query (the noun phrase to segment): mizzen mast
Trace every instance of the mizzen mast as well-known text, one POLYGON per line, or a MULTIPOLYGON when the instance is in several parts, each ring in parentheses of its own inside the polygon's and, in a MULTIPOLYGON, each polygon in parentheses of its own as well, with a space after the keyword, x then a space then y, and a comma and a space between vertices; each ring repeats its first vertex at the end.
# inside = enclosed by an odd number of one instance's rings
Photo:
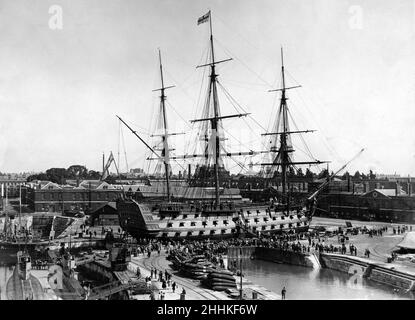
POLYGON ((312 161, 295 162, 290 155, 294 150, 290 141, 290 135, 293 134, 313 132, 315 130, 304 130, 290 131, 288 119, 288 108, 287 103, 286 90, 302 87, 300 85, 288 87, 286 87, 285 78, 285 74, 283 54, 283 48, 281 48, 281 66, 282 88, 270 90, 268 91, 273 92, 281 91, 280 104, 278 114, 281 118, 277 120, 277 127, 276 125, 277 132, 266 133, 261 135, 277 135, 280 137, 279 142, 279 149, 276 145, 271 147, 271 152, 275 152, 277 154, 272 163, 262 163, 262 165, 269 166, 274 166, 281 167, 281 179, 283 200, 287 202, 289 208, 289 200, 287 194, 287 172, 289 168, 296 165, 313 164, 319 164, 327 162, 318 160, 312 161))

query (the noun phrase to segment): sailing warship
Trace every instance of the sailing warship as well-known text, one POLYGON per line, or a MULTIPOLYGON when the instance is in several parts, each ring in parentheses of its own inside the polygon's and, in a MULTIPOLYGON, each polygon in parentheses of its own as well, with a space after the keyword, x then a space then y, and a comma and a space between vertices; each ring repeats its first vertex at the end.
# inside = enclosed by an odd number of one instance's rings
MULTIPOLYGON (((325 161, 293 162, 292 151, 291 134, 310 132, 313 130, 290 131, 288 121, 288 112, 286 91, 297 87, 286 87, 285 83, 284 66, 281 48, 282 68, 282 88, 269 91, 280 91, 281 95, 277 120, 274 126, 275 132, 263 134, 271 137, 272 148, 266 151, 274 155, 272 162, 260 164, 270 172, 269 168, 280 169, 282 191, 278 201, 262 204, 244 203, 226 195, 233 194, 226 188, 222 188, 220 182, 220 171, 224 170, 222 157, 250 156, 266 152, 264 151, 254 151, 230 153, 225 150, 222 143, 224 139, 222 121, 226 119, 245 117, 248 113, 221 116, 217 90, 216 65, 231 59, 215 61, 211 11, 198 19, 198 25, 209 21, 210 31, 210 62, 197 67, 210 67, 208 91, 203 117, 190 122, 202 122, 205 131, 201 140, 205 142, 203 154, 193 154, 181 156, 170 156, 168 138, 172 134, 168 133, 165 102, 166 98, 165 91, 173 86, 164 86, 163 71, 160 50, 159 55, 161 82, 160 108, 164 132, 161 136, 162 146, 160 154, 147 144, 121 117, 117 117, 155 156, 152 160, 157 160, 164 165, 167 199, 141 200, 133 199, 131 194, 124 194, 117 202, 117 209, 121 228, 135 238, 190 239, 221 239, 245 235, 249 236, 268 235, 287 232, 291 233, 307 231, 315 209, 316 197, 324 185, 300 204, 290 201, 288 182, 288 170, 298 165, 313 164, 321 164, 325 161), (176 197, 173 199, 170 176, 170 160, 199 158, 205 159, 205 164, 214 179, 214 188, 204 188, 206 198, 198 201, 176 197)), ((199 188, 196 186, 188 186, 187 188, 199 188)))

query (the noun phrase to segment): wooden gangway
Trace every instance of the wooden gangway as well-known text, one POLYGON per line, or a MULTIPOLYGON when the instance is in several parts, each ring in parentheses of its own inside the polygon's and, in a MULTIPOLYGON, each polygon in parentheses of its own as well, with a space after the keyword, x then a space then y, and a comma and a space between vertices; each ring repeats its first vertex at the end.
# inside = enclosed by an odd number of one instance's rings
POLYGON ((132 281, 129 283, 122 284, 118 281, 115 281, 104 285, 92 288, 89 294, 87 299, 90 300, 96 300, 107 297, 111 295, 125 290, 138 289, 146 289, 151 290, 146 287, 146 284, 142 282, 132 281))
POLYGON ((95 261, 96 261, 96 259, 95 255, 89 255, 91 256, 87 256, 80 258, 76 259, 75 261, 75 265, 78 266, 95 261))

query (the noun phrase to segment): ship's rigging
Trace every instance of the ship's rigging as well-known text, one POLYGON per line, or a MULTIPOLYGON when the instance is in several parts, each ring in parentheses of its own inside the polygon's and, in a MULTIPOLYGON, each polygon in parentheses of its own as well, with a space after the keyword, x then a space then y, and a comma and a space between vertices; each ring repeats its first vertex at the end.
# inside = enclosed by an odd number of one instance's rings
POLYGON ((290 168, 297 170, 296 166, 301 165, 306 165, 327 163, 327 161, 314 160, 312 161, 295 161, 292 155, 294 151, 290 135, 313 132, 316 130, 297 130, 291 131, 288 116, 288 108, 286 91, 292 89, 301 87, 300 85, 287 87, 285 80, 285 71, 283 55, 283 50, 281 47, 281 71, 282 87, 277 89, 269 90, 269 92, 281 92, 280 102, 276 120, 272 132, 261 134, 264 136, 271 136, 270 143, 270 150, 271 154, 276 154, 271 163, 261 163, 265 168, 264 172, 269 179, 272 175, 280 169, 283 201, 287 201, 287 174, 290 168))
MULTIPOLYGON (((202 149, 191 154, 179 155, 170 155, 171 147, 166 112, 166 98, 164 80, 160 51, 159 56, 161 83, 160 93, 159 124, 160 133, 156 136, 162 138, 158 145, 152 147, 119 116, 120 121, 153 153, 148 159, 158 160, 159 167, 164 167, 167 195, 167 202, 159 197, 166 195, 157 190, 153 200, 153 191, 145 195, 145 190, 134 199, 129 196, 120 198, 117 204, 121 227, 138 239, 142 237, 171 238, 187 238, 234 237, 240 234, 258 236, 263 232, 271 234, 285 232, 300 232, 308 230, 316 205, 316 197, 323 189, 325 184, 309 197, 300 205, 292 206, 288 194, 288 170, 304 164, 320 164, 324 161, 295 161, 292 155, 294 148, 290 136, 309 132, 313 130, 299 130, 294 122, 295 131, 291 129, 288 121, 289 113, 287 102, 286 91, 295 88, 286 86, 282 50, 282 87, 273 91, 282 92, 275 127, 264 137, 271 137, 271 150, 230 152, 224 147, 225 135, 224 123, 231 119, 245 118, 250 115, 238 103, 239 109, 231 102, 238 113, 223 115, 219 103, 218 89, 222 89, 229 100, 235 102, 218 81, 217 65, 232 59, 216 60, 214 49, 211 15, 210 11, 198 20, 198 24, 209 22, 209 44, 210 50, 209 59, 196 68, 209 68, 207 92, 201 116, 191 121, 192 125, 198 126, 199 132, 197 145, 202 149), (223 189, 223 178, 220 171, 224 169, 224 159, 236 156, 252 156, 263 153, 271 153, 273 159, 261 165, 281 171, 282 187, 282 203, 246 203, 237 190, 238 197, 234 197, 233 190, 223 189), (214 189, 189 186, 188 194, 179 188, 172 191, 170 177, 170 161, 183 160, 199 159, 205 169, 202 173, 212 178, 214 189), (173 194, 178 197, 173 200, 173 194), (250 219, 251 213, 255 216, 250 219)), ((206 186, 204 177, 200 178, 202 185, 206 186)), ((327 178, 326 184, 334 177, 327 178)), ((251 158, 250 168, 254 165, 251 158)))
MULTIPOLYGON (((281 48, 282 67, 281 65, 282 87, 271 91, 282 92, 276 121, 272 131, 262 135, 271 137, 270 142, 271 146, 269 150, 261 151, 254 151, 228 152, 224 146, 225 136, 223 121, 234 118, 243 118, 251 115, 238 104, 239 108, 235 108, 239 113, 227 115, 222 115, 219 102, 218 87, 224 90, 226 96, 230 101, 234 100, 226 90, 219 82, 216 70, 216 65, 233 60, 231 58, 216 60, 215 55, 212 26, 211 11, 198 20, 198 24, 209 22, 209 61, 196 67, 199 68, 208 67, 210 71, 206 97, 204 103, 201 117, 190 122, 199 125, 198 137, 202 152, 197 153, 171 156, 170 151, 169 136, 177 134, 169 133, 166 112, 166 99, 165 90, 173 87, 164 85, 163 69, 160 50, 159 59, 161 88, 152 91, 161 91, 158 123, 157 127, 162 133, 155 135, 161 138, 159 144, 151 147, 145 143, 147 147, 155 156, 146 158, 150 160, 157 160, 158 172, 163 166, 166 179, 167 195, 169 201, 171 200, 170 181, 171 166, 170 161, 197 159, 202 159, 202 168, 205 175, 202 180, 206 181, 213 176, 215 192, 214 207, 220 206, 220 195, 221 181, 220 172, 225 172, 223 158, 228 156, 231 160, 234 156, 252 156, 264 153, 271 153, 271 162, 262 163, 269 178, 274 178, 269 174, 280 170, 283 198, 283 202, 287 202, 287 173, 292 169, 296 170, 298 165, 313 164, 321 164, 325 162, 317 160, 309 161, 294 161, 292 154, 294 150, 290 135, 312 132, 315 130, 291 130, 288 117, 289 113, 287 102, 286 91, 301 86, 286 86, 284 68, 283 53, 281 48)), ((120 118, 123 123, 143 142, 136 132, 132 129, 120 118)))

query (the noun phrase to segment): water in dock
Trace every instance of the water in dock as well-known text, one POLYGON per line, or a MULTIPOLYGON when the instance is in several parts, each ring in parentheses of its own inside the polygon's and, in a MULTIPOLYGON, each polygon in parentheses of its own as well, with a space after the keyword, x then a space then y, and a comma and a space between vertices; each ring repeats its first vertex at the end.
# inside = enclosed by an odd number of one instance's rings
POLYGON ((395 292, 393 288, 375 283, 375 282, 364 279, 355 283, 351 280, 351 276, 334 270, 324 269, 314 269, 297 266, 281 264, 259 260, 243 259, 243 273, 249 280, 279 294, 285 285, 287 291, 286 296, 287 299, 307 299, 324 300, 347 299, 387 300, 398 299, 415 299, 414 293, 395 292))

